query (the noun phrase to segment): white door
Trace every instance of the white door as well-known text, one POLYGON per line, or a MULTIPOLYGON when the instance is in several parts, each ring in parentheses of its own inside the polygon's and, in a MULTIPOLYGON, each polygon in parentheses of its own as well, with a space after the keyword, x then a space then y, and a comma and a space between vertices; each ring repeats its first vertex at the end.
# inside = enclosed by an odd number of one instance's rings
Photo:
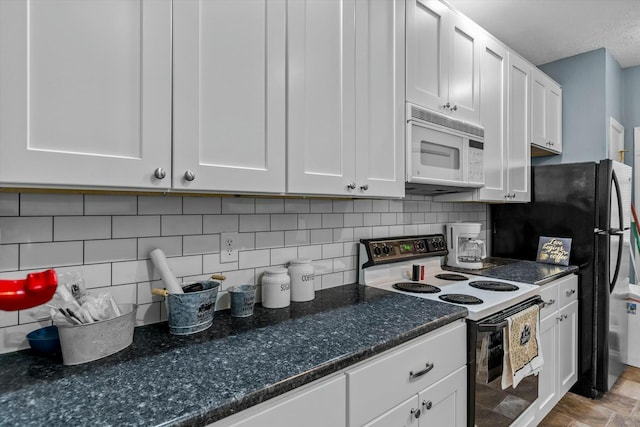
POLYGON ((508 178, 508 151, 506 135, 507 128, 506 123, 508 64, 508 52, 506 47, 490 37, 486 37, 483 42, 480 57, 481 92, 480 97, 481 103, 480 107, 481 121, 485 131, 484 156, 484 186, 478 190, 480 200, 487 201, 504 201, 508 190, 507 186, 508 178))
POLYGON ((531 123, 530 127, 531 137, 531 143, 545 148, 549 148, 549 141, 547 119, 547 84, 548 80, 542 72, 533 67, 531 78, 531 123))
POLYGON ((541 421, 551 410, 555 406, 559 399, 558 388, 558 346, 559 342, 558 335, 558 315, 556 311, 552 314, 540 321, 540 346, 544 361, 539 377, 538 388, 538 399, 536 403, 538 414, 538 421, 541 421))
POLYGON ((463 367, 436 383, 419 394, 419 401, 421 406, 422 412, 420 419, 420 426, 457 427, 463 427, 467 425, 467 374, 466 367, 463 367))
POLYGON ((420 406, 417 395, 414 395, 409 399, 386 412, 363 426, 364 427, 387 427, 391 426, 398 427, 419 427, 419 420, 423 410, 420 406))
POLYGON ((449 75, 448 84, 449 102, 453 117, 467 122, 480 124, 480 61, 481 49, 479 40, 480 28, 466 17, 451 13, 450 18, 451 22, 449 50, 449 75))
POLYGON ((548 82, 547 103, 547 128, 550 145, 551 150, 561 154, 562 150, 562 88, 558 85, 551 81, 548 82))
POLYGON ((509 57, 508 139, 509 165, 508 183, 509 189, 509 196, 508 201, 526 202, 530 201, 530 159, 529 136, 529 93, 530 65, 518 56, 510 52, 509 57))
POLYGON ((614 160, 621 162, 624 162, 624 127, 617 121, 612 117, 610 117, 609 136, 609 153, 608 158, 614 160))
POLYGON ((404 121, 405 88, 404 79, 405 62, 404 41, 404 1, 356 0, 356 186, 356 193, 364 196, 391 197, 404 197, 405 168, 404 147, 405 130, 404 121))
POLYGON ((0 183, 22 186, 36 185, 159 188, 170 188, 171 154, 171 2, 167 0, 66 0, 32 1, 2 0, 0 4, 0 120, 0 183), (160 177, 163 170, 167 178, 158 179, 153 172, 157 169, 160 177))
POLYGON ((450 112, 443 106, 448 102, 449 94, 448 90, 449 62, 448 56, 449 50, 449 10, 442 2, 435 0, 409 0, 407 4, 406 18, 407 34, 407 101, 442 112, 450 112))
POLYGON ((224 0, 208 1, 182 0, 174 3, 174 158, 173 185, 175 189, 241 192, 283 192, 285 188, 285 86, 286 9, 284 0, 224 0))
POLYGON ((322 0, 298 0, 288 2, 288 80, 287 191, 293 193, 346 195, 357 195, 355 173, 355 0, 326 1, 322 0))
POLYGON ((558 327, 558 333, 559 341, 558 352, 559 356, 558 361, 558 395, 563 396, 574 385, 577 380, 577 346, 578 340, 577 336, 578 330, 578 302, 574 301, 558 311, 558 316, 559 320, 558 327))

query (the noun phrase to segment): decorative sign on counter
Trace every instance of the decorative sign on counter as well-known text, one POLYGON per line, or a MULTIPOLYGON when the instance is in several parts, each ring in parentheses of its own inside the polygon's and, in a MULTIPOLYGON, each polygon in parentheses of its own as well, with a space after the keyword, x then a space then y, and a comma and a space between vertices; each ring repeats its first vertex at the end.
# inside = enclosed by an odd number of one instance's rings
POLYGON ((567 266, 569 262, 572 238, 564 238, 540 236, 538 248, 537 261, 550 264, 562 265, 567 266))

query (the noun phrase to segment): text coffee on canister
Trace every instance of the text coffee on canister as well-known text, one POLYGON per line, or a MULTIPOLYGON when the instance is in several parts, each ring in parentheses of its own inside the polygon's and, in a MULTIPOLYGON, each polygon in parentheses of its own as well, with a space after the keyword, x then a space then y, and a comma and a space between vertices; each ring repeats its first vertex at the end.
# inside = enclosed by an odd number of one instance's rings
POLYGON ((271 268, 266 270, 262 278, 262 305, 267 308, 282 308, 290 305, 290 279, 285 268, 271 268))
POLYGON ((314 274, 314 268, 309 259, 296 259, 291 261, 288 270, 291 282, 291 301, 298 302, 312 301, 315 297, 314 274))

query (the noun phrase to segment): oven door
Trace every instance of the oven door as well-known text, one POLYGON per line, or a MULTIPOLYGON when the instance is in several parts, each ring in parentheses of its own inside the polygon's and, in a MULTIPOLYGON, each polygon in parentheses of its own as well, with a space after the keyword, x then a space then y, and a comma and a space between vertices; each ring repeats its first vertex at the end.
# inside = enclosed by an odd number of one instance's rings
POLYGON ((464 184, 464 166, 467 162, 466 153, 464 149, 467 142, 465 137, 439 130, 411 120, 408 125, 408 137, 411 142, 410 152, 408 162, 408 181, 413 183, 436 184, 447 184, 460 185, 464 184))
POLYGON ((509 426, 527 409, 535 402, 538 396, 538 375, 532 375, 524 378, 516 388, 510 387, 503 390, 501 383, 503 367, 503 339, 508 317, 533 305, 542 303, 541 297, 533 297, 525 301, 486 318, 476 322, 468 321, 468 411, 468 426, 491 427, 509 426))

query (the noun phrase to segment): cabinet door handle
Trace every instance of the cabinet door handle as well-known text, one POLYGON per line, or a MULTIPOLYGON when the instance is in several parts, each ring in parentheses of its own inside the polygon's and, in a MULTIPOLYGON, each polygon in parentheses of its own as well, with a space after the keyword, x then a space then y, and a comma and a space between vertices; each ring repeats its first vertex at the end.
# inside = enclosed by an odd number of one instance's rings
POLYGON ((450 109, 451 107, 450 103, 448 102, 442 106, 445 109, 450 109))
POLYGON ((355 182, 353 182, 347 185, 347 189, 352 190, 353 190, 357 187, 356 186, 355 182))
POLYGON ((449 109, 452 111, 457 111, 457 105, 455 105, 449 109))
POLYGON ((571 290, 566 291, 566 296, 569 297, 574 294, 575 294, 576 290, 575 289, 571 289, 571 290))
POLYGON ((548 301, 543 301, 543 308, 555 304, 556 300, 555 299, 551 299, 548 301))
POLYGON ((561 315, 561 316, 557 318, 560 321, 562 321, 568 318, 568 315, 564 314, 561 315))
POLYGON ((360 186, 360 190, 365 191, 367 191, 369 187, 368 184, 363 184, 365 185, 360 186))
POLYGON ((195 175, 193 171, 189 170, 187 170, 184 175, 184 179, 187 181, 192 181, 195 179, 195 175))
POLYGON ((429 410, 432 408, 432 401, 428 400, 430 401, 423 401, 422 403, 423 407, 429 410))
POLYGON ((414 371, 410 371, 410 379, 415 379, 420 377, 424 375, 430 371, 434 368, 434 364, 432 363, 426 363, 426 367, 422 370, 414 373, 414 371))
POLYGON ((166 173, 164 169, 159 167, 155 169, 154 174, 155 178, 159 179, 160 180, 166 177, 166 173))
POLYGON ((416 419, 420 417, 421 415, 421 410, 419 409, 411 409, 411 415, 413 415, 416 419))

